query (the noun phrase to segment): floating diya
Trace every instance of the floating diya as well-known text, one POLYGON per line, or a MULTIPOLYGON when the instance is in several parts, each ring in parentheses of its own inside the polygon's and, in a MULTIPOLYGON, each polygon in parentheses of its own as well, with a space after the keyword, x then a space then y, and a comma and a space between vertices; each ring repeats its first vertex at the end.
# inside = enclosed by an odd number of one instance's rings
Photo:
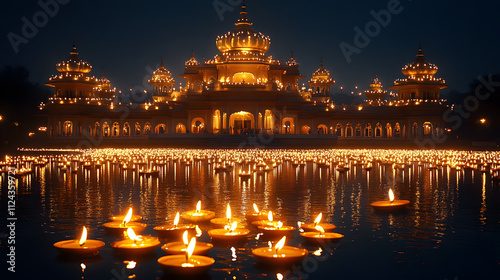
POLYGON ((198 275, 206 273, 211 267, 215 263, 215 259, 205 256, 193 255, 196 245, 196 239, 194 236, 189 243, 185 255, 171 255, 162 257, 158 259, 158 263, 165 272, 173 274, 184 275, 198 275))
POLYGON ((282 222, 278 221, 276 224, 272 225, 258 226, 259 230, 267 237, 271 237, 272 238, 291 234, 292 231, 296 228, 292 226, 284 226, 282 222))
POLYGON ((160 242, 157 238, 153 237, 144 237, 136 234, 132 228, 128 228, 127 233, 128 239, 119 241, 112 242, 111 245, 114 248, 120 253, 127 254, 145 254, 153 252, 160 244, 160 242))
POLYGON ((196 210, 192 211, 187 211, 183 212, 181 216, 185 219, 196 223, 197 222, 203 222, 211 220, 215 215, 215 213, 211 211, 207 210, 201 210, 201 201, 198 201, 198 202, 196 206, 196 210))
MULTIPOLYGON (((185 254, 187 250, 189 243, 188 235, 188 231, 186 230, 183 234, 182 238, 183 242, 171 242, 166 244, 161 247, 162 250, 168 254, 173 255, 185 254)), ((213 245, 209 243, 199 242, 197 242, 193 252, 194 255, 206 255, 211 248, 213 248, 213 245)))
POLYGON ((395 197, 393 192, 392 189, 389 189, 389 201, 377 201, 370 204, 375 210, 384 211, 392 211, 401 210, 407 207, 407 206, 410 202, 407 200, 395 200, 395 197))
POLYGON ((245 214, 245 216, 248 221, 254 221, 265 220, 267 217, 267 213, 265 212, 260 212, 259 209, 255 203, 253 205, 254 212, 249 212, 245 214))
POLYGON ((269 211, 267 215, 267 220, 263 220, 255 221, 252 222, 252 225, 261 226, 273 226, 277 224, 277 223, 273 221, 273 215, 272 211, 269 211))
POLYGON ((196 226, 191 224, 179 224, 180 216, 179 212, 178 211, 174 220, 173 225, 164 225, 155 227, 154 229, 158 234, 160 238, 179 240, 181 239, 183 234, 185 231, 189 231, 194 234, 195 232, 196 234, 196 226))
POLYGON ((130 222, 135 222, 140 221, 142 220, 142 216, 138 215, 133 215, 133 209, 131 208, 130 207, 126 215, 121 215, 113 216, 109 219, 112 221, 123 221, 127 215, 130 215, 130 222))
POLYGON ((305 249, 289 246, 284 246, 286 240, 286 236, 283 236, 279 242, 273 248, 272 246, 253 249, 252 248, 252 252, 255 258, 260 262, 267 265, 278 266, 286 266, 291 265, 300 261, 308 255, 308 251, 305 249))
POLYGON ((320 213, 316 218, 314 222, 315 223, 308 223, 300 224, 300 228, 307 232, 310 231, 317 231, 316 227, 319 226, 320 226, 325 230, 323 231, 329 232, 333 231, 336 227, 335 225, 326 223, 321 223, 322 217, 322 213, 320 213))
POLYGON ((300 234, 304 239, 306 242, 315 243, 327 243, 337 241, 342 238, 344 237, 344 235, 337 233, 329 232, 325 232, 325 231, 321 226, 317 225, 315 228, 316 231, 311 231, 300 233, 300 234))
POLYGON ((71 240, 61 241, 54 244, 53 245, 60 253, 68 255, 79 256, 90 256, 97 255, 98 251, 106 244, 102 241, 96 240, 87 240, 87 230, 84 225, 81 237, 79 240, 71 240))
POLYGON ((234 221, 231 225, 227 225, 222 229, 213 229, 208 232, 209 236, 211 237, 214 242, 240 242, 246 240, 247 236, 250 232, 250 230, 243 228, 238 228, 238 223, 234 221))
POLYGON ((130 221, 132 217, 132 211, 129 210, 128 214, 125 217, 122 222, 115 221, 106 223, 102 225, 108 230, 108 231, 114 234, 121 235, 125 233, 129 228, 133 229, 135 233, 136 232, 139 233, 143 231, 147 226, 146 224, 137 222, 130 222, 130 221))
POLYGON ((234 222, 240 223, 241 221, 241 219, 237 218, 233 218, 231 214, 231 209, 229 203, 227 204, 226 217, 227 218, 215 218, 210 220, 211 223, 217 226, 219 226, 223 227, 227 225, 231 225, 234 222))

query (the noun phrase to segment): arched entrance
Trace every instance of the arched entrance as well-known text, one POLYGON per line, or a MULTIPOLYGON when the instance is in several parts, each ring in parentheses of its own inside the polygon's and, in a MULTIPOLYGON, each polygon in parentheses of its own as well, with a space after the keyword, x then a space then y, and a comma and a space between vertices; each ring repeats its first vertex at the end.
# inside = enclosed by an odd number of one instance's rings
POLYGON ((249 133, 254 127, 254 117, 252 113, 246 112, 240 111, 242 112, 233 113, 230 117, 230 133, 233 134, 240 134, 249 133))
POLYGON ((295 134, 295 128, 294 119, 289 117, 285 118, 284 118, 282 122, 283 122, 283 129, 282 133, 285 134, 295 134))
POLYGON ((167 129, 166 130, 166 125, 164 124, 158 124, 155 128, 155 134, 162 134, 166 133, 167 129))
POLYGON ((311 133, 311 129, 310 126, 306 125, 305 125, 303 126, 302 126, 301 130, 301 134, 309 134, 311 133))
POLYGON ((195 134, 199 134, 204 132, 205 128, 205 123, 203 118, 195 118, 192 120, 191 127, 191 132, 195 134))
POLYGON ((176 133, 178 134, 182 134, 186 133, 186 127, 181 123, 180 123, 176 125, 176 133))

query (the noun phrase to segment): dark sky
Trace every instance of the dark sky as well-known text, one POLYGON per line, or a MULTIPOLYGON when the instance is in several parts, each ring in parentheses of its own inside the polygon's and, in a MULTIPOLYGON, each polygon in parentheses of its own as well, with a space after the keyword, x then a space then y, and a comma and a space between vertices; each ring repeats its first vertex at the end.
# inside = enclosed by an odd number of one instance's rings
MULTIPOLYGON (((254 29, 271 37, 271 48, 268 54, 274 57, 288 59, 292 49, 300 65, 301 72, 309 77, 300 81, 305 84, 313 71, 317 69, 321 58, 336 80, 335 91, 341 86, 350 91, 357 85, 364 91, 377 73, 386 88, 396 79, 402 77, 401 69, 405 64, 414 60, 420 41, 428 61, 439 66, 438 77, 445 78, 451 89, 462 91, 467 90, 469 82, 480 74, 500 73, 499 1, 401 0, 399 14, 392 14, 390 23, 371 38, 369 44, 360 49, 360 53, 351 55, 352 62, 348 63, 339 46, 343 42, 354 46, 355 26, 362 29, 374 19, 370 11, 386 10, 389 3, 398 1, 307 1, 247 0, 249 19, 254 23, 254 29)), ((31 71, 31 81, 44 84, 51 75, 56 74, 55 64, 68 58, 72 42, 76 42, 81 58, 93 65, 92 75, 100 77, 103 67, 114 86, 123 91, 143 86, 143 79, 151 77, 147 68, 156 69, 162 56, 166 66, 175 75, 177 83, 185 81, 177 76, 183 72, 184 64, 193 49, 199 62, 204 56, 208 59, 219 53, 215 45, 215 37, 233 29, 240 10, 238 5, 231 11, 224 12, 222 21, 213 3, 240 4, 240 0, 197 0, 165 1, 153 0, 131 1, 59 0, 58 11, 48 16, 45 23, 42 7, 36 1, 10 0, 3 3, 1 32, 2 38, 0 47, 1 65, 24 65, 31 71), (9 40, 9 33, 23 36, 23 17, 33 24, 34 15, 41 27, 21 44, 17 54, 9 40)), ((57 0, 41 0, 42 4, 57 0)))

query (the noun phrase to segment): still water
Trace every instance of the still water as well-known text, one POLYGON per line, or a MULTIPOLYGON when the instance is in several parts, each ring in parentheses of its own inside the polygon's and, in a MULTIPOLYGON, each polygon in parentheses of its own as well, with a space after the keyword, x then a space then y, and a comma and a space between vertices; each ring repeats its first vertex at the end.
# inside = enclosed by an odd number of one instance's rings
MULTIPOLYGON (((2 260, 2 279, 173 279, 186 278, 166 275, 157 264, 157 259, 166 254, 159 248, 151 255, 136 258, 117 255, 109 244, 118 238, 108 234, 102 226, 113 215, 125 213, 131 206, 148 226, 142 235, 158 236, 153 228, 172 220, 178 211, 193 210, 198 200, 202 201, 203 208, 214 211, 217 217, 224 217, 227 204, 231 205, 233 216, 243 218, 246 212, 251 212, 253 202, 265 210, 272 210, 285 225, 297 226, 297 222, 312 222, 319 213, 323 213, 323 222, 335 224, 344 238, 327 248, 305 244, 296 229, 286 245, 305 248, 311 253, 302 264, 288 269, 275 269, 257 264, 250 249, 267 246, 267 241, 257 238, 258 230, 250 224, 251 233, 246 243, 235 247, 215 246, 208 255, 216 261, 210 272, 198 279, 277 279, 277 272, 290 279, 498 279, 500 272, 500 185, 491 178, 498 175, 499 154, 491 153, 418 152, 369 150, 343 151, 332 150, 256 151, 218 150, 97 150, 71 154, 38 156, 20 161, 10 160, 17 168, 30 167, 32 172, 17 179, 16 230, 16 273, 7 272, 7 266, 2 260), (53 247, 53 243, 63 240, 79 238, 83 225, 89 227, 89 239, 103 240, 106 244, 95 259, 69 259, 60 255, 53 247), (408 210, 396 213, 381 213, 373 210, 369 203, 379 200, 387 200, 388 188, 393 188, 398 199, 410 200, 408 210), (157 170, 153 175, 141 174, 140 170, 157 170), (137 263, 134 268, 126 268, 129 260, 137 263), (250 173, 249 179, 238 175, 242 172, 250 173), (46 164, 32 164, 44 158, 46 164), (229 167, 225 170, 215 170, 224 165, 229 167)), ((3 173, 1 194, 2 210, 7 209, 7 174, 3 173)), ((7 231, 3 225, 0 232, 3 261, 7 252, 7 231)), ((204 231, 198 241, 211 242, 207 232, 212 226, 208 223, 199 226, 204 231)))

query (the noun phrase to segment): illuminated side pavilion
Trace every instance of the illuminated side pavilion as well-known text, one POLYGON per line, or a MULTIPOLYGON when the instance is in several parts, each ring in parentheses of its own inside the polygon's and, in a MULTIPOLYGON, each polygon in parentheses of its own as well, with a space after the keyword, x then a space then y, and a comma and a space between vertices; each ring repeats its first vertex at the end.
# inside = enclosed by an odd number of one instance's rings
POLYGON ((79 59, 75 46, 68 60, 57 65, 60 74, 50 78, 48 85, 56 88, 56 94, 40 108, 46 110, 48 117, 49 138, 58 143, 90 143, 129 144, 168 143, 169 139, 199 139, 231 137, 237 135, 274 134, 278 137, 303 139, 309 137, 333 142, 346 143, 370 143, 379 139, 399 141, 419 140, 443 134, 444 128, 443 114, 446 108, 439 96, 440 90, 446 87, 444 80, 435 78, 437 67, 426 61, 420 47, 416 61, 402 68, 407 79, 396 80, 391 88, 398 91, 398 98, 390 98, 377 77, 365 93, 367 100, 360 105, 335 105, 331 100, 335 83, 332 73, 324 66, 323 61, 308 81, 309 88, 299 85, 299 80, 305 78, 299 71, 299 64, 292 53, 287 61, 276 60, 267 54, 270 48, 271 38, 254 30, 243 1, 242 10, 233 30, 216 38, 216 45, 220 52, 211 59, 199 62, 193 53, 185 63, 185 70, 179 77, 186 80, 177 87, 174 77, 161 60, 160 65, 148 82, 152 87, 152 100, 145 104, 122 104, 115 98, 115 91, 105 77, 98 79, 89 76, 92 66, 79 59))

